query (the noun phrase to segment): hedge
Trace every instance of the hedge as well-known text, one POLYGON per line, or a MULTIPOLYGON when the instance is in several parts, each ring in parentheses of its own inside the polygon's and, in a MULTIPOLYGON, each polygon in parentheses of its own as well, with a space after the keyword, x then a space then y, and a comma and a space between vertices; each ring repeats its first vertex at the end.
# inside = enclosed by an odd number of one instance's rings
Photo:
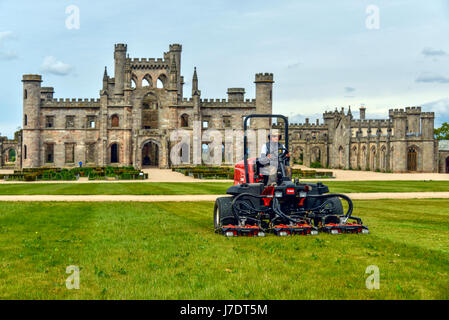
POLYGON ((20 171, 15 169, 14 174, 6 174, 0 175, 0 178, 9 181, 69 181, 76 180, 80 177, 87 177, 91 180, 104 180, 108 177, 123 180, 135 180, 148 179, 148 174, 144 174, 143 172, 132 167, 80 167, 68 169, 64 168, 53 168, 43 167, 41 168, 25 168, 20 171))

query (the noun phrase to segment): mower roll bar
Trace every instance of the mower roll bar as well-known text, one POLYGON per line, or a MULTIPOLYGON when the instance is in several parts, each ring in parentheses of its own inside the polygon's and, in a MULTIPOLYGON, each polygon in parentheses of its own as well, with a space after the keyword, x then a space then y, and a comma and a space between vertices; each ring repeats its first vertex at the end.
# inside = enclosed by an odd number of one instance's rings
POLYGON ((248 160, 248 149, 247 151, 248 143, 247 132, 248 124, 248 120, 252 118, 281 118, 284 122, 285 147, 288 151, 288 118, 282 115, 273 115, 253 114, 246 117, 245 116, 244 123, 244 156, 245 176, 245 180, 247 184, 249 181, 248 160))

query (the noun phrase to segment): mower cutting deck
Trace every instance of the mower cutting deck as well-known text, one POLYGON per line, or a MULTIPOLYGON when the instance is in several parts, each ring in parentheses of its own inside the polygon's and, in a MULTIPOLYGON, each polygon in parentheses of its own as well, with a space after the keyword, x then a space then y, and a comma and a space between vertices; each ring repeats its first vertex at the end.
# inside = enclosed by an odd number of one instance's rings
POLYGON ((292 181, 286 172, 289 162, 288 139, 288 123, 287 118, 281 115, 250 115, 244 119, 244 160, 236 164, 234 180, 234 185, 227 190, 228 197, 221 197, 216 200, 214 211, 214 225, 217 232, 229 237, 247 236, 252 237, 263 237, 268 233, 272 233, 278 236, 305 235, 316 235, 320 232, 335 234, 349 233, 368 234, 369 230, 362 222, 360 218, 352 216, 353 204, 350 198, 342 194, 330 194, 327 186, 320 183, 302 183, 297 180, 292 181), (280 148, 278 157, 277 180, 275 184, 270 186, 264 185, 264 177, 260 172, 263 165, 258 158, 248 159, 247 149, 247 123, 249 119, 264 117, 276 118, 284 120, 285 138, 285 145, 280 148), (341 198, 349 204, 346 213, 344 213, 341 198))

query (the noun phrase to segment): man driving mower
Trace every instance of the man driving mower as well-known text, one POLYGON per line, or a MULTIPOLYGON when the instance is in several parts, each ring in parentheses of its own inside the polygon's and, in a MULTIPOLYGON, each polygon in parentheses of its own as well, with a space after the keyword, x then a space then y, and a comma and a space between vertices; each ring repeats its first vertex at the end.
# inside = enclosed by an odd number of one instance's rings
POLYGON ((245 236, 256 237, 263 237, 268 231, 279 236, 300 235, 316 235, 319 231, 334 234, 348 233, 363 234, 369 234, 369 230, 362 222, 360 218, 352 216, 354 206, 352 200, 345 194, 329 193, 329 187, 321 183, 302 183, 298 179, 292 180, 288 164, 289 160, 289 150, 288 119, 282 115, 253 114, 246 117, 243 124, 244 130, 244 138, 243 142, 244 158, 235 165, 234 176, 234 185, 228 188, 226 196, 217 198, 214 208, 214 225, 215 231, 229 237, 245 236), (279 143, 279 134, 273 131, 269 137, 269 141, 262 149, 261 158, 248 158, 248 123, 251 118, 274 118, 281 119, 284 123, 284 136, 285 146, 279 143), (347 202, 346 214, 341 199, 347 202), (268 185, 261 183, 266 177, 268 185))
MULTIPOLYGON (((281 136, 277 130, 273 130, 268 136, 268 142, 262 146, 261 153, 259 160, 260 166, 261 164, 260 172, 263 176, 264 185, 272 185, 276 183, 278 177, 279 160, 279 156, 285 148, 283 144, 279 142, 281 136)), ((289 158, 291 154, 287 153, 286 157, 289 158)), ((286 168, 288 165, 288 161, 287 159, 286 168)))

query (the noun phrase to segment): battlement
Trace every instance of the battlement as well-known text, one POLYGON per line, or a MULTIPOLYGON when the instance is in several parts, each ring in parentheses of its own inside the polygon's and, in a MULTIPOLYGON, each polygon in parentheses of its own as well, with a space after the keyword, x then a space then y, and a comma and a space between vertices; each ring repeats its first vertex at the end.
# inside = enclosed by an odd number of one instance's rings
POLYGON ((332 118, 333 118, 337 115, 341 115, 341 113, 336 110, 334 111, 325 111, 323 114, 323 118, 327 119, 332 118))
POLYGON ((435 113, 433 112, 422 112, 421 114, 421 118, 435 118, 435 113))
POLYGON ((35 81, 42 82, 42 77, 41 75, 33 74, 27 74, 23 75, 22 81, 24 82, 25 81, 35 81))
POLYGON ((136 58, 130 59, 129 57, 128 60, 132 69, 168 69, 168 65, 167 61, 161 58, 156 58, 158 59, 152 58, 136 58))
POLYGON ((122 43, 119 43, 114 45, 115 51, 127 51, 127 45, 122 43))
POLYGON ((100 106, 100 99, 89 98, 76 98, 78 99, 72 98, 68 98, 62 99, 64 98, 61 98, 57 99, 53 99, 43 102, 43 107, 62 108, 76 108, 74 107, 83 108, 92 108, 92 107, 96 108, 100 106))
POLYGON ((421 107, 416 107, 417 106, 413 107, 406 107, 405 109, 407 114, 420 114, 421 112, 421 107))
POLYGON ((272 83, 274 78, 273 73, 259 73, 255 75, 255 83, 267 82, 272 83))
POLYGON ((252 108, 256 106, 255 105, 256 100, 254 99, 248 99, 239 101, 223 99, 200 99, 201 107, 210 107, 227 108, 231 108, 248 107, 252 108))
POLYGON ((180 44, 172 44, 169 46, 169 50, 172 52, 181 52, 182 50, 182 45, 180 44))
POLYGON ((406 117, 407 115, 406 111, 403 109, 390 109, 389 112, 389 116, 392 117, 406 117))
POLYGON ((392 126, 392 122, 388 119, 361 119, 363 120, 358 119, 356 120, 352 120, 351 123, 351 127, 360 127, 365 128, 369 127, 374 128, 380 127, 381 128, 387 128, 392 126))
MULTIPOLYGON (((295 130, 293 129, 299 130, 306 129, 310 130, 311 129, 320 129, 327 130, 328 128, 329 127, 325 124, 307 123, 289 123, 289 130, 295 130)), ((272 128, 283 128, 283 123, 277 123, 279 124, 274 124, 273 123, 272 128)))
POLYGON ((164 59, 160 58, 154 59, 156 58, 133 58, 128 60, 133 63, 165 63, 164 59))

